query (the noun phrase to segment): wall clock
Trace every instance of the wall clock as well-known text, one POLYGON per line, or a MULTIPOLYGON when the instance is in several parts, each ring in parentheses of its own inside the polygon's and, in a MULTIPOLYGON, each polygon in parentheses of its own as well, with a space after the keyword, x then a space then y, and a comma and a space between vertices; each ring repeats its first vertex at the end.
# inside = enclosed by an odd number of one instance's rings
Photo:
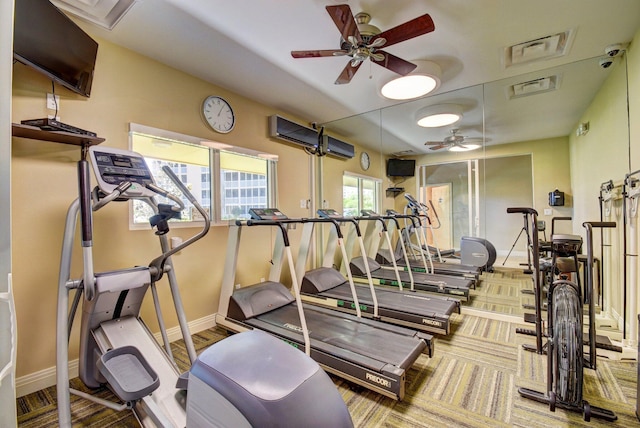
POLYGON ((368 153, 366 152, 362 152, 360 156, 360 165, 363 170, 368 170, 370 166, 370 157, 368 153))
POLYGON ((218 96, 208 96, 204 101, 202 107, 202 114, 207 124, 215 131, 221 133, 228 133, 234 128, 235 122, 235 116, 232 108, 228 101, 218 96))

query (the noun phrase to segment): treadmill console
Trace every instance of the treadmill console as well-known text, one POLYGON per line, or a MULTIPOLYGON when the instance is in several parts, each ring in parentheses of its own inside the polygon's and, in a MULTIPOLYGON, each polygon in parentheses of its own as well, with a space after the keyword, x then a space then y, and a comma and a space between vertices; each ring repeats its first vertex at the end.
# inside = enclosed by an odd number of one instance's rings
POLYGON ((398 212, 392 209, 387 209, 386 214, 389 216, 394 216, 399 214, 398 212))
POLYGON ((100 146, 91 146, 89 152, 92 166, 100 189, 106 193, 110 193, 119 185, 124 182, 130 182, 131 186, 126 190, 122 196, 127 197, 152 197, 157 194, 147 188, 147 184, 154 184, 153 177, 142 155, 131 151, 124 150, 100 146))
POLYGON ((318 209, 317 212, 320 218, 329 218, 340 219, 344 217, 338 212, 334 209, 318 209))
POLYGON ((248 210, 252 220, 286 220, 289 218, 281 212, 276 208, 252 208, 248 210))
POLYGON ((378 217, 379 215, 378 213, 373 210, 369 209, 363 209, 362 211, 361 209, 361 214, 366 217, 378 217))

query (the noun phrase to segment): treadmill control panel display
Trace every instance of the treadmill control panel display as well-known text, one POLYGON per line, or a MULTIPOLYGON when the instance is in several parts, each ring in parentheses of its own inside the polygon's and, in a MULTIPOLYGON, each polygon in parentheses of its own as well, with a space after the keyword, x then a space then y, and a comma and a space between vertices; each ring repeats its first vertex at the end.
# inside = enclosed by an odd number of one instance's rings
POLYGON ((250 215, 253 220, 286 220, 289 218, 276 208, 252 208, 248 210, 250 215))
POLYGON ((375 217, 379 216, 378 213, 373 210, 367 209, 363 209, 361 212, 362 215, 366 217, 375 217))
POLYGON ((157 194, 148 189, 146 184, 154 184, 152 175, 143 157, 139 153, 112 148, 94 146, 90 148, 89 152, 95 175, 100 189, 106 193, 110 193, 119 185, 124 182, 130 182, 131 186, 126 190, 123 196, 136 197, 151 197, 157 194))
POLYGON ((343 218, 343 216, 338 212, 334 209, 318 209, 317 214, 322 218, 343 218))

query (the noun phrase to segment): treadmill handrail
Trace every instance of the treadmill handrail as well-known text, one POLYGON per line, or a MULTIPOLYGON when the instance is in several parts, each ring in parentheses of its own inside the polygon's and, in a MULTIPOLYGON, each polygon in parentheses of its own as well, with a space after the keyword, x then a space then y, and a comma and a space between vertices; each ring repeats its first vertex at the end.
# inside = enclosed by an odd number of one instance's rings
POLYGON ((343 238, 343 235, 339 224, 339 220, 334 218, 328 217, 323 217, 321 218, 304 218, 300 220, 304 223, 333 223, 337 234, 338 238, 343 238))
POLYGON ((385 222, 383 216, 377 215, 373 215, 375 216, 356 216, 351 218, 356 221, 362 221, 360 220, 369 221, 380 221, 382 225, 382 231, 387 231, 387 227, 385 222))
MULTIPOLYGON (((357 317, 361 319, 361 310, 351 270, 347 262, 348 259, 343 236, 340 225, 341 218, 331 217, 321 217, 319 218, 307 218, 299 220, 302 223, 325 223, 329 222, 333 223, 337 238, 337 245, 341 250, 343 259, 345 260, 345 269, 356 311, 357 317)), ((361 240, 360 230, 356 221, 353 222, 358 236, 361 240)), ((375 311, 377 316, 377 301, 374 296, 375 311)), ((346 222, 352 220, 349 218, 344 218, 346 222)), ((300 288, 302 283, 302 278, 300 278, 300 288)))
POLYGON ((290 270, 291 280, 298 313, 302 329, 304 339, 305 351, 307 355, 311 354, 311 342, 303 307, 300 290, 300 286, 295 269, 295 264, 293 260, 287 229, 285 224, 290 223, 298 223, 303 221, 299 219, 257 220, 250 219, 245 221, 241 220, 236 220, 236 226, 242 227, 243 225, 250 226, 276 226, 280 228, 282 239, 283 237, 284 250, 290 270))

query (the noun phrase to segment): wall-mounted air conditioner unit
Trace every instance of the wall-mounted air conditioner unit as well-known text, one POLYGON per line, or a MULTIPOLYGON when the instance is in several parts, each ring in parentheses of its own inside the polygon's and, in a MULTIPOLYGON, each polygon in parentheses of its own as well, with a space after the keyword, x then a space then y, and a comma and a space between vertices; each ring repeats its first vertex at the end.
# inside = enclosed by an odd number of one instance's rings
POLYGON ((345 159, 353 158, 355 154, 354 146, 330 136, 324 135, 322 139, 322 146, 318 151, 319 131, 314 129, 303 126, 277 115, 273 115, 269 117, 269 130, 270 136, 311 149, 318 150, 317 154, 323 155, 325 154, 345 159))
POLYGON ((328 155, 332 155, 338 157, 349 159, 355 157, 355 150, 353 145, 347 143, 330 136, 325 136, 327 141, 325 145, 326 149, 328 155))
POLYGON ((318 145, 318 131, 301 125, 276 115, 269 116, 269 128, 270 136, 310 148, 316 148, 318 145))

